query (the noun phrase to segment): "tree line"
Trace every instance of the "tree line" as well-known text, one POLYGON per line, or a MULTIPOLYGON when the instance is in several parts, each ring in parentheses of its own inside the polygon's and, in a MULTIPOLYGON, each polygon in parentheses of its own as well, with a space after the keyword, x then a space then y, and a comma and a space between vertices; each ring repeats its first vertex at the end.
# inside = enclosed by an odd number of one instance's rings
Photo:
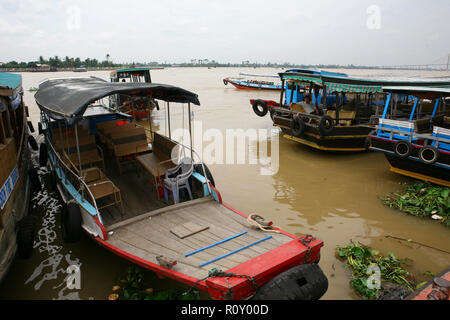
POLYGON ((90 68, 109 67, 113 67, 122 66, 109 61, 109 55, 107 55, 105 60, 101 61, 94 58, 87 58, 83 60, 79 57, 74 58, 67 56, 65 58, 61 58, 57 56, 51 57, 47 59, 42 56, 40 56, 37 60, 28 62, 9 61, 0 65, 0 68, 36 68, 41 65, 47 65, 53 68, 76 68, 83 67, 90 68))

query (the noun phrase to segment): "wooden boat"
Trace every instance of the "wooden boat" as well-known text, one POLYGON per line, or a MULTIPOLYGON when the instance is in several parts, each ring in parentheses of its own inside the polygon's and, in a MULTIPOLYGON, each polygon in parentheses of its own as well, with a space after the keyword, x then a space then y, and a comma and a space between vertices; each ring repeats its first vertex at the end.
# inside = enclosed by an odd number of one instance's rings
MULTIPOLYGON (((223 79, 224 86, 225 85, 231 84, 238 89, 249 90, 275 90, 279 91, 282 90, 281 83, 276 83, 273 81, 262 81, 253 79, 239 78, 227 78, 223 79)), ((325 71, 321 71, 310 69, 290 69, 285 71, 286 73, 293 72, 298 72, 310 74, 314 74, 318 75, 320 74, 346 77, 346 74, 338 73, 333 73, 325 71)), ((264 75, 256 74, 240 73, 241 76, 250 77, 255 77, 274 78, 279 79, 279 75, 264 75)))
MULTIPOLYGON (((126 98, 119 96, 118 95, 116 103, 120 106, 121 111, 130 115, 138 120, 144 119, 148 118, 152 110, 155 108, 159 111, 159 106, 156 100, 152 99, 139 99, 133 103, 126 103, 126 98)), ((149 67, 133 67, 131 68, 126 68, 115 70, 110 73, 110 82, 118 82, 145 83, 152 83, 152 81, 149 67)))
MULTIPOLYGON (((296 72, 279 73, 283 89, 281 93, 279 102, 256 99, 250 100, 254 111, 258 116, 264 116, 269 113, 275 125, 281 128, 284 134, 284 138, 321 150, 333 152, 359 152, 368 150, 368 135, 376 127, 380 112, 380 108, 384 103, 386 95, 381 88, 386 85, 395 86, 413 85, 424 87, 430 86, 445 87, 450 87, 450 81, 404 81, 370 80, 351 78, 347 76, 296 72)), ((398 101, 409 98, 404 95, 398 95, 398 101)))
POLYGON ((211 173, 194 150, 171 139, 169 103, 187 104, 189 124, 192 104, 199 105, 197 94, 169 85, 142 83, 104 82, 97 78, 73 79, 49 80, 40 85, 35 98, 41 111, 49 162, 55 181, 66 204, 62 217, 63 238, 69 241, 78 241, 82 229, 98 244, 123 258, 155 272, 159 275, 171 278, 208 293, 213 299, 247 299, 251 297, 262 299, 319 299, 325 292, 329 283, 318 265, 322 241, 311 236, 298 237, 276 228, 259 216, 248 216, 225 203, 216 187, 211 173), (132 96, 149 96, 166 102, 169 125, 169 137, 143 128, 116 108, 99 105, 98 101, 118 94, 132 96), (184 194, 172 185, 173 178, 186 188, 184 194), (99 149, 97 156, 86 151, 99 149), (284 283, 286 287, 278 288, 278 283, 284 283), (93 166, 86 169, 84 164, 93 166))
POLYGON ((87 68, 83 66, 81 66, 76 68, 72 71, 75 72, 87 72, 87 68))
MULTIPOLYGON (((244 77, 238 78, 231 78, 230 77, 223 79, 224 86, 229 83, 238 89, 247 90, 277 90, 277 91, 281 90, 281 84, 277 83, 271 79, 273 81, 268 81, 252 79, 248 79, 244 77)), ((278 81, 278 76, 274 75, 264 75, 252 74, 240 73, 241 76, 251 77, 276 78, 278 81)))
POLYGON ((390 164, 390 170, 394 172, 418 179, 450 187, 450 109, 449 105, 450 88, 397 87, 384 87, 383 91, 387 92, 388 96, 383 114, 379 121, 376 132, 370 135, 370 150, 384 152, 390 164), (409 104, 399 104, 392 102, 398 94, 405 94, 413 98, 409 104))
MULTIPOLYGON (((0 282, 4 278, 17 252, 20 257, 26 258, 30 257, 33 249, 34 235, 34 217, 28 214, 28 207, 31 189, 31 182, 29 177, 30 159, 30 152, 28 146, 29 136, 27 122, 26 108, 23 102, 23 93, 21 76, 17 74, 0 73, 0 282)), ((40 182, 35 171, 30 171, 35 184, 40 182)), ((36 145, 35 140, 30 136, 31 141, 36 145)))
POLYGON ((449 267, 435 277, 435 278, 424 285, 409 296, 408 295, 407 300, 450 300, 450 267, 449 267))

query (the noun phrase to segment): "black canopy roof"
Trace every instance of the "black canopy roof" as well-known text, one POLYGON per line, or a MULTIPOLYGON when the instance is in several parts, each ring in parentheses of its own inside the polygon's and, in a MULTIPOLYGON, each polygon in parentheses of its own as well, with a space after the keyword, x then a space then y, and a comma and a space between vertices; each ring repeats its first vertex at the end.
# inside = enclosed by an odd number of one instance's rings
POLYGON ((100 99, 117 93, 151 97, 157 99, 170 102, 189 103, 200 105, 197 94, 191 92, 178 87, 164 84, 148 83, 127 83, 123 82, 115 83, 108 82, 102 79, 94 77, 88 78, 73 78, 48 80, 40 84, 38 90, 35 95, 35 99, 40 108, 51 117, 58 118, 62 117, 67 118, 77 118, 83 115, 88 105, 100 99))

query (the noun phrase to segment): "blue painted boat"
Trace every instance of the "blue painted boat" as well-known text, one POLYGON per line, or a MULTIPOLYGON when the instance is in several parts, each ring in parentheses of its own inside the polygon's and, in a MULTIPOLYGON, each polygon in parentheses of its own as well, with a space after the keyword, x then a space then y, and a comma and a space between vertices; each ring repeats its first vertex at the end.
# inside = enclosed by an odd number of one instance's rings
POLYGON ((27 123, 27 109, 24 104, 23 99, 22 79, 19 74, 0 73, 0 282, 4 279, 17 253, 21 258, 28 258, 32 255, 34 240, 34 217, 28 214, 28 208, 31 190, 31 182, 40 183, 35 170, 30 175, 30 153, 28 143, 31 138, 36 147, 36 141, 29 135, 27 123), (33 179, 29 179, 32 174, 33 179))
POLYGON ((390 171, 414 178, 450 187, 450 112, 448 105, 450 94, 450 88, 398 87, 386 87, 382 89, 388 94, 383 114, 379 121, 376 132, 370 135, 370 149, 376 151, 384 153, 390 164, 390 171), (394 102, 394 95, 402 94, 415 97, 408 104, 394 102))

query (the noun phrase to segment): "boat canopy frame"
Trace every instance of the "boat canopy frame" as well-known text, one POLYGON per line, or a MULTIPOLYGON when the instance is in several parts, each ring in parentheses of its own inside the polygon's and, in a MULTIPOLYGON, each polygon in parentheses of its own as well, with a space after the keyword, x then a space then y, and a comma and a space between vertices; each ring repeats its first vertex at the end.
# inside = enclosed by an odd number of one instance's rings
POLYGON ((48 80, 40 84, 37 92, 34 97, 40 109, 52 118, 56 120, 66 118, 70 122, 75 122, 75 119, 81 118, 89 105, 103 98, 117 94, 128 94, 136 96, 149 97, 170 102, 189 103, 200 105, 197 94, 191 92, 181 88, 165 84, 147 83, 138 83, 108 82, 102 79, 94 77, 88 78, 72 78, 48 80))

